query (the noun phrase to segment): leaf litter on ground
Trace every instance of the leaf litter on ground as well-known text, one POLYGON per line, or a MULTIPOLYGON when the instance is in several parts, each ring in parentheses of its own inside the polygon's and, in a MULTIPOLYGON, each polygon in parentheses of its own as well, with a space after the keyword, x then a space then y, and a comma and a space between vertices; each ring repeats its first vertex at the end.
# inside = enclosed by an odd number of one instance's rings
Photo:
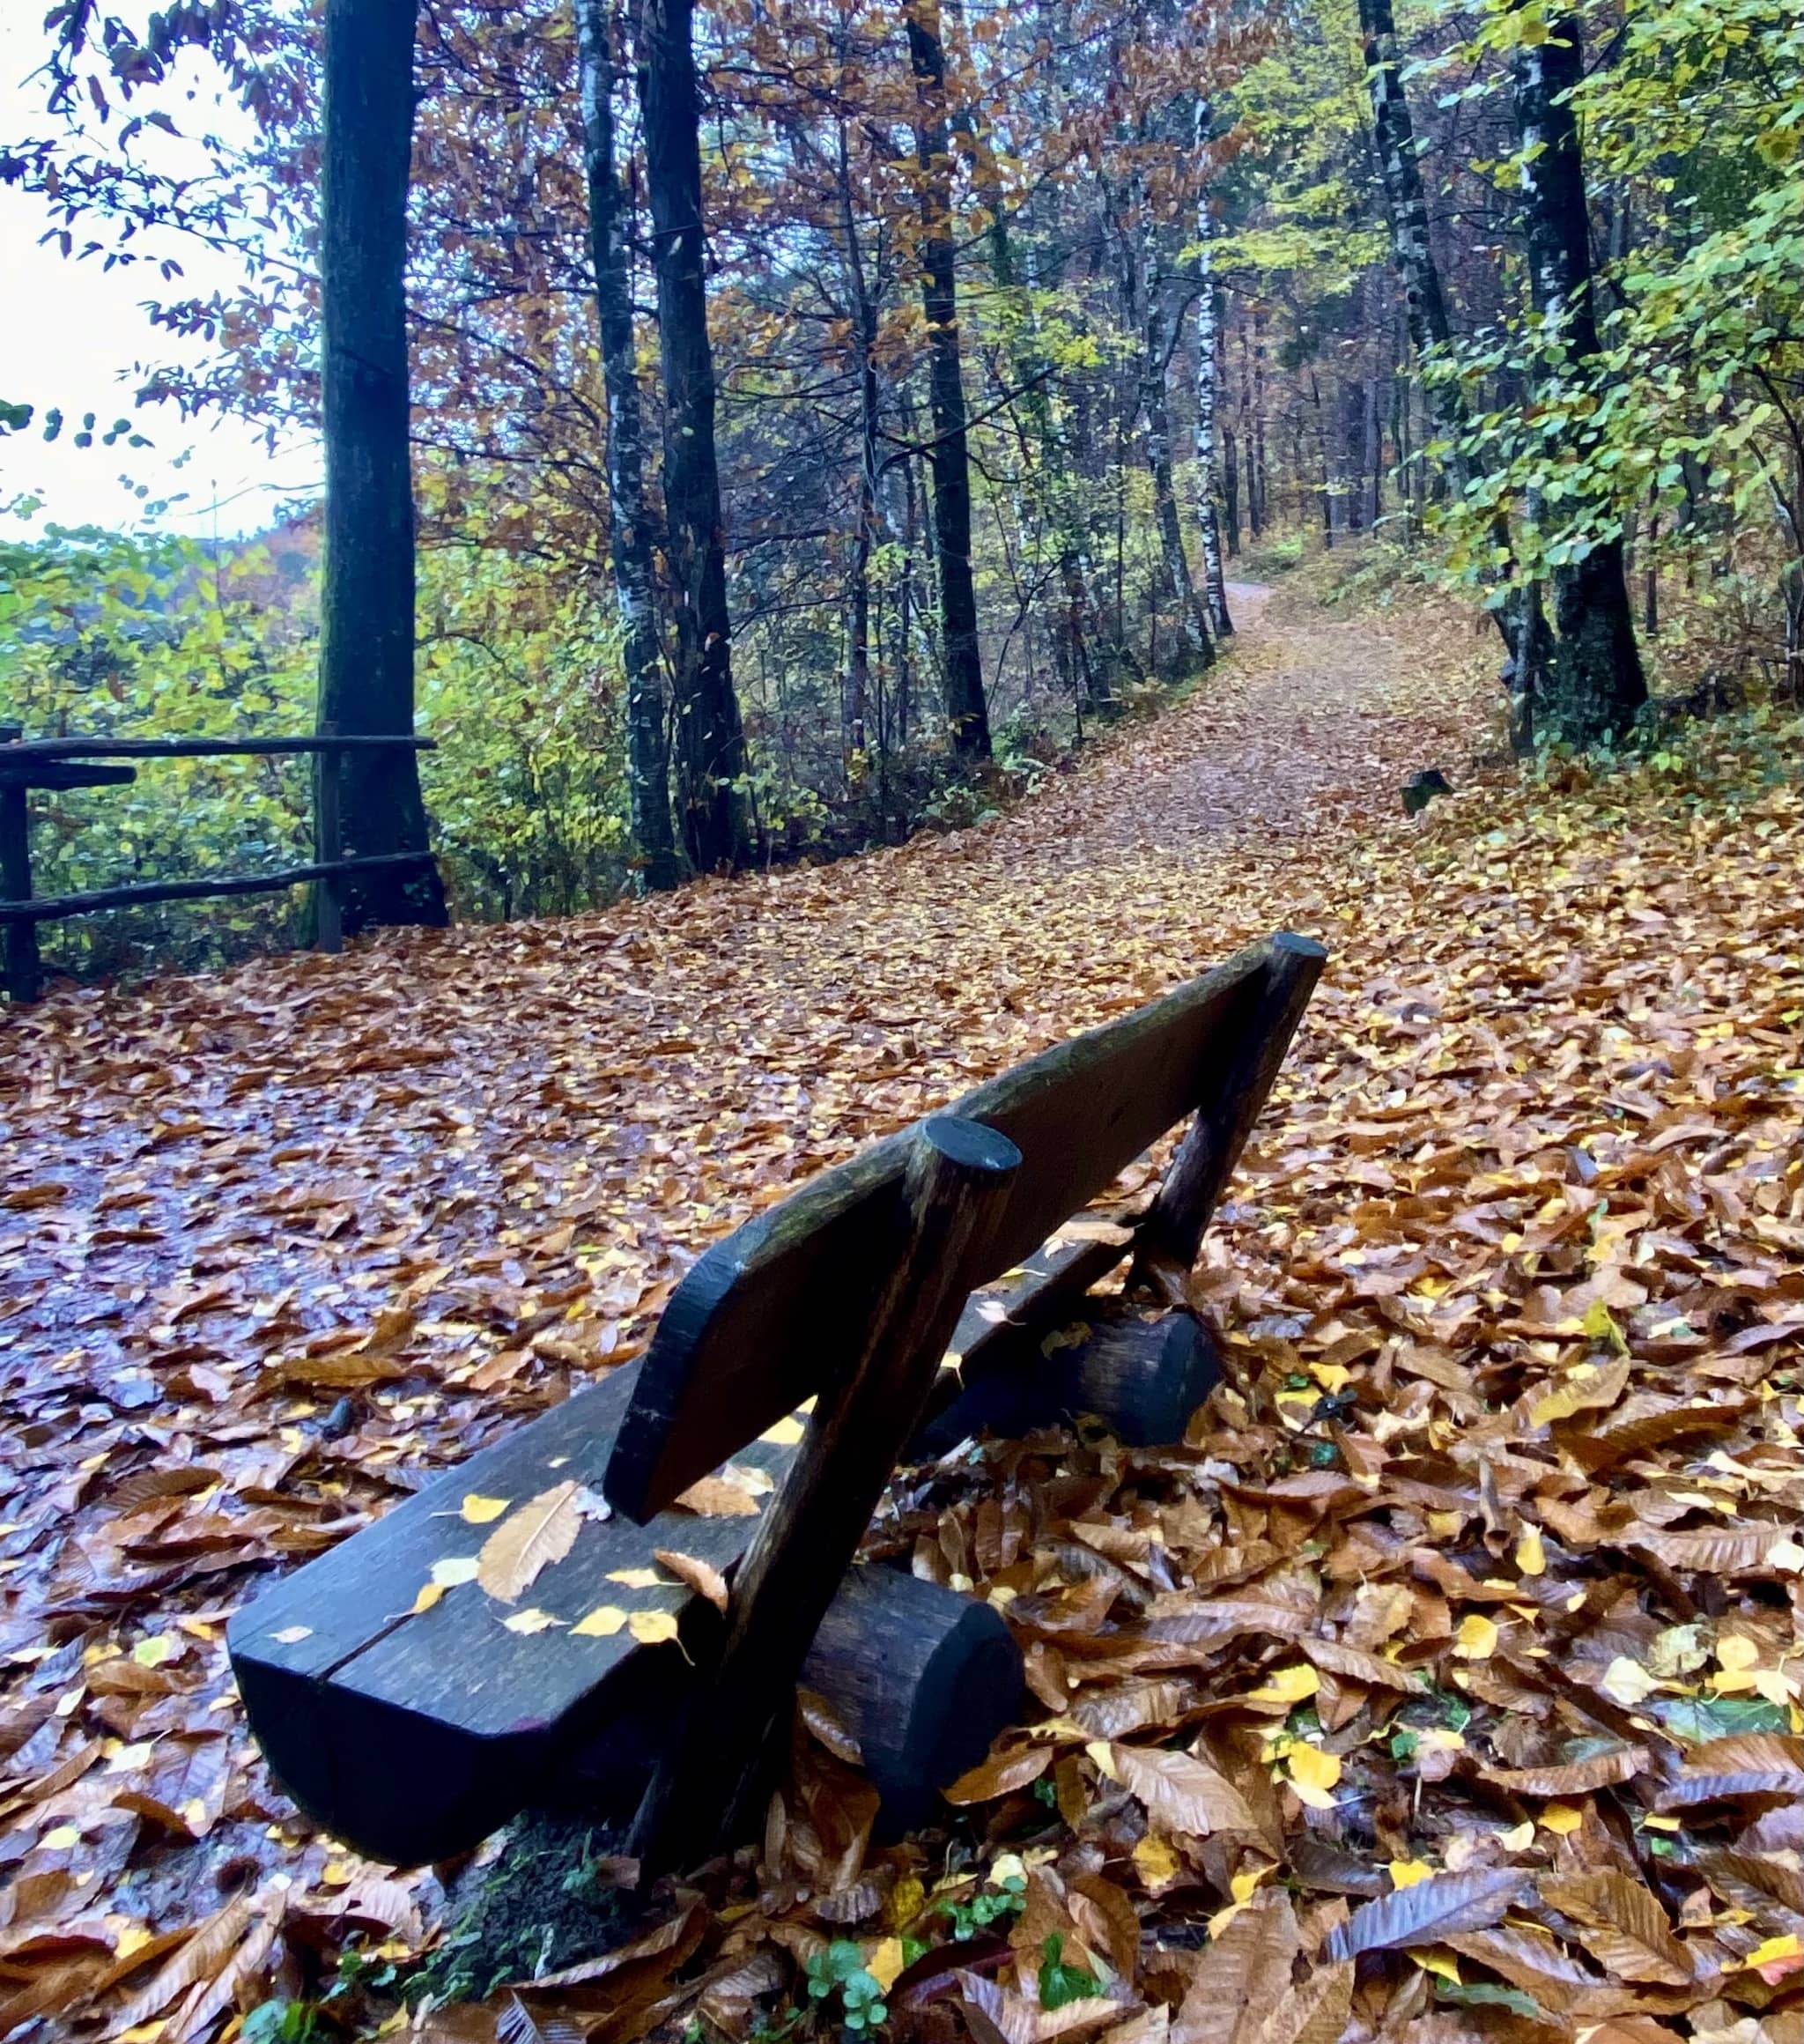
MULTIPOLYGON (((1032 1707, 956 1790, 945 1831, 874 1847, 875 1798, 816 1699, 760 1846, 713 1869, 651 1932, 573 1966, 549 1951, 489 2000, 414 2018, 446 2044, 784 2034, 854 2004, 808 1995, 829 1951, 850 1945, 906 2044, 1505 2038, 1804 2040, 1804 1724, 1800 1698, 1804 1168, 1796 737, 1747 722, 1694 737, 1687 774, 1565 765, 1528 781, 1493 769, 1414 822, 1394 813, 1403 774, 1473 743, 1481 651, 1450 660, 1444 619, 1329 622, 1298 608, 1256 622, 1230 670, 1014 815, 959 835, 559 922, 388 937, 339 959, 276 959, 216 978, 61 994, 5 1026, 0 1271, 8 1439, 0 1476, 1 1795, 0 2030, 213 2044, 261 2003, 378 2027, 397 1972, 445 1934, 440 1875, 373 1867, 311 1830, 246 1739, 223 1656, 225 1620, 265 1577, 341 1540, 434 1472, 641 1348, 668 1292, 699 1249, 810 1174, 1071 1030, 1121 1012, 1275 926, 1321 934, 1335 961, 1190 1285, 1225 1345, 1230 1379, 1172 1448, 1131 1450, 1092 1426, 969 1447, 892 1485, 867 1551, 996 1604, 1025 1649, 1032 1707)), ((590 1505, 562 1485, 536 1499, 464 1500, 471 1556, 421 1594, 496 1595, 531 1629, 530 1583, 590 1505)))

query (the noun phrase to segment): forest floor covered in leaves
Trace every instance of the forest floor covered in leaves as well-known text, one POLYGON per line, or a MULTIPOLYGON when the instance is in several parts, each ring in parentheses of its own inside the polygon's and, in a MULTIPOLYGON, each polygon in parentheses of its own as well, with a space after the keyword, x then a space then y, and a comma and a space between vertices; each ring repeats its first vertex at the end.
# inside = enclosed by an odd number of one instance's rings
POLYGON ((1074 1029, 1123 1011, 1278 926, 1322 937, 1332 966, 1194 1280, 1231 1371, 1179 1450, 1045 1434, 917 1471, 894 1487, 875 1539, 1004 1607, 1027 1652, 1037 1714, 962 1785, 951 1836, 869 1848, 870 1797, 845 1764, 805 1741, 762 1858, 683 1901, 652 1940, 575 1981, 429 2017, 445 2040, 782 2038, 838 2026, 884 1990, 890 2033, 938 2044, 1327 2044, 1349 2039, 1804 2040, 1803 1544, 1804 1160, 1799 729, 1749 719, 1683 732, 1657 760, 1533 779, 1469 762, 1487 740, 1490 646, 1453 612, 1343 620, 1290 595, 1252 604, 1235 661, 1177 710, 1120 734, 1001 821, 834 866, 719 884, 566 922, 462 929, 117 991, 63 992, 0 1028, 0 1646, 9 1682, 0 1713, 0 2028, 199 2044, 251 2018, 252 2044, 307 2044, 401 2018, 374 1988, 442 1930, 440 1877, 369 1866, 313 1832, 271 1785, 243 1730, 223 1651, 225 1619, 270 1577, 341 1539, 440 1468, 637 1349, 695 1253, 808 1174, 1074 1029), (1439 764, 1461 792, 1406 820, 1399 783, 1439 764))

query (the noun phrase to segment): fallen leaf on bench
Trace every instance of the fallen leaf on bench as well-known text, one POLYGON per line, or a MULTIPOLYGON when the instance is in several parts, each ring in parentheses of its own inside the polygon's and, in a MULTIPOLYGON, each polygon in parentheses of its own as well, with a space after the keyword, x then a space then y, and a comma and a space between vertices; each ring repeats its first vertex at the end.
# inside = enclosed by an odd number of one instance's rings
POLYGON ((746 1488, 728 1478, 712 1475, 701 1477, 678 1495, 674 1502, 680 1507, 702 1516, 737 1516, 754 1515, 761 1509, 758 1500, 746 1488))
POLYGON ((643 1567, 610 1571, 606 1579, 630 1589, 647 1589, 661 1587, 672 1587, 654 1569, 643 1567))
POLYGON ((603 1638, 612 1637, 626 1626, 628 1615, 623 1608, 614 1605, 603 1605, 590 1611, 573 1627, 573 1636, 603 1638))
POLYGON ((444 1586, 429 1580, 418 1591, 406 1615, 421 1615, 433 1609, 444 1595, 444 1586))
POLYGON ((630 1614, 628 1627, 636 1641, 647 1645, 675 1640, 680 1645, 678 1624, 675 1614, 667 1611, 640 1611, 630 1614))
POLYGON ((804 1430, 801 1422, 792 1415, 780 1419, 763 1433, 759 1438, 768 1444, 787 1447, 798 1445, 802 1438, 804 1430))
POLYGON ((505 1603, 514 1602, 547 1566, 568 1555, 582 1524, 575 1500, 577 1483, 567 1480, 530 1500, 490 1537, 480 1552, 477 1581, 488 1594, 505 1603))
POLYGON ((468 1492, 463 1498, 460 1514, 466 1522, 474 1525, 486 1525, 499 1517, 509 1508, 510 1500, 492 1498, 468 1492))
POLYGON ((279 1643, 286 1645, 295 1644, 305 1639, 312 1636, 313 1628, 303 1626, 296 1625, 283 1628, 270 1636, 279 1643))
POLYGON ((725 1612, 728 1607, 728 1593, 727 1582, 721 1572, 704 1560, 675 1551, 654 1550, 654 1559, 720 1611, 725 1612))
POLYGON ((458 1586, 477 1580, 480 1565, 477 1556, 442 1558, 433 1564, 430 1574, 431 1582, 442 1589, 458 1586))
POLYGON ((565 1622, 539 1609, 529 1608, 511 1616, 504 1621, 506 1628, 513 1633, 530 1636, 555 1627, 564 1626, 565 1622))

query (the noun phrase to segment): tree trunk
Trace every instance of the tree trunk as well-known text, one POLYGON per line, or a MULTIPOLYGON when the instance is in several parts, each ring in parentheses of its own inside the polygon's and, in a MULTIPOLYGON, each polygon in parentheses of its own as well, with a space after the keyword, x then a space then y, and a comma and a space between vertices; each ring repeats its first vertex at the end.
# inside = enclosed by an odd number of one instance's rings
MULTIPOLYGON (((1212 247, 1214 223, 1207 185, 1199 189, 1197 206, 1197 274, 1200 288, 1197 308, 1196 406, 1194 437, 1197 506, 1203 552, 1205 590, 1211 626, 1217 639, 1228 638, 1234 632, 1226 596, 1220 527, 1217 517, 1216 426, 1220 389, 1218 356, 1220 325, 1212 247)), ((1199 95, 1194 112, 1194 134, 1199 169, 1208 150, 1209 115, 1208 101, 1199 95)))
MULTIPOLYGON (((415 559, 405 296, 407 206, 412 137, 415 0, 329 0, 325 16, 321 241, 322 423, 326 475, 317 722, 344 735, 411 735, 414 726, 415 559)), ((427 850, 427 828, 415 752, 400 747, 322 756, 319 773, 337 777, 343 855, 360 857, 427 850)), ((382 923, 444 924, 448 916, 436 867, 425 862, 348 878, 338 885, 346 930, 382 923)))
POLYGON ((963 762, 987 759, 993 750, 982 676, 972 554, 970 470, 957 298, 944 57, 937 0, 909 0, 905 19, 917 91, 916 147, 920 181, 922 294, 929 350, 929 393, 933 433, 930 456, 943 624, 945 709, 953 752, 963 762))
MULTIPOLYGON (((1445 297, 1432 249, 1412 119, 1402 81, 1392 0, 1359 0, 1359 13, 1374 123, 1374 137, 1391 232, 1394 263, 1403 289, 1406 324, 1419 367, 1448 345, 1452 337, 1445 297)), ((1511 725, 1519 751, 1532 745, 1535 703, 1543 687, 1549 646, 1537 589, 1513 591, 1495 615, 1510 655, 1507 685, 1514 700, 1511 725)), ((1468 463, 1460 445, 1468 424, 1468 410, 1459 385, 1445 376, 1423 376, 1423 393, 1438 437, 1445 441, 1445 471, 1449 488, 1462 493, 1469 479, 1468 463)), ((1506 552, 1511 548, 1507 521, 1498 517, 1494 536, 1506 552)))
POLYGON ((707 323, 697 87, 691 43, 692 0, 645 0, 640 89, 647 175, 655 249, 661 365, 665 399, 663 481, 677 631, 675 708, 684 839, 691 860, 703 872, 743 866, 750 857, 744 796, 747 756, 731 668, 723 524, 715 439, 716 386, 707 323))
MULTIPOLYGON (((1564 11, 1550 18, 1547 41, 1519 46, 1515 57, 1514 100, 1523 156, 1523 200, 1540 353, 1552 365, 1580 368, 1599 352, 1588 219, 1578 136, 1571 95, 1582 78, 1580 26, 1577 12, 1564 11)), ((1580 559, 1553 570, 1555 637, 1538 721, 1543 734, 1587 744, 1625 734, 1648 695, 1637 646, 1622 540, 1600 540, 1580 559)))
POLYGON ((1139 410, 1144 426, 1144 462, 1153 485, 1156 524, 1159 534, 1163 589, 1173 602, 1183 670, 1207 668, 1215 659, 1215 650, 1203 608, 1194 582, 1183 538, 1173 481, 1172 441, 1166 381, 1170 350, 1163 291, 1157 271, 1154 216, 1136 178, 1132 195, 1146 215, 1136 236, 1131 223, 1121 224, 1124 294, 1141 330, 1139 410))
POLYGON ((610 557, 626 677, 630 818, 647 886, 662 890, 675 885, 683 875, 672 826, 660 637, 655 596, 652 519, 644 488, 642 417, 631 296, 628 199, 616 169, 613 98, 616 73, 606 0, 574 0, 593 263, 595 267, 607 417, 610 557))

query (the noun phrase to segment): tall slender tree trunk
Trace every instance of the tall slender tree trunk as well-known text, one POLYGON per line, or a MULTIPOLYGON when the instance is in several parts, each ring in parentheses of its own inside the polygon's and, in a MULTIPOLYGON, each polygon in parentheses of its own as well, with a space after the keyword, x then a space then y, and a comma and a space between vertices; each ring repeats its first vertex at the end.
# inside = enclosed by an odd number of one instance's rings
MULTIPOLYGON (((1406 326, 1419 367, 1452 340, 1446 300, 1432 247, 1411 115, 1402 80, 1392 0, 1358 0, 1379 171, 1389 218, 1394 268, 1403 288, 1406 326)), ((1536 700, 1542 689, 1549 650, 1538 588, 1513 591, 1495 615, 1511 656, 1507 682, 1512 699, 1512 734, 1519 752, 1533 744, 1536 700)), ((1438 437, 1446 445, 1444 464, 1448 486, 1462 493, 1470 478, 1461 444, 1469 418, 1460 387, 1447 377, 1423 375, 1423 393, 1438 437)), ((1495 537, 1506 552, 1511 549, 1507 521, 1497 519, 1495 537)))
POLYGON ((725 542, 715 437, 716 383, 707 324, 697 85, 691 42, 692 0, 644 0, 640 88, 647 184, 655 248, 661 365, 664 392, 664 494, 676 618, 676 729, 684 839, 691 859, 704 872, 743 866, 750 857, 745 797, 747 755, 732 671, 725 571, 725 542))
POLYGON ((1129 222, 1120 223, 1124 292, 1142 334, 1137 408, 1144 427, 1144 462, 1153 485, 1155 517, 1159 537, 1163 591, 1173 601, 1182 668, 1208 668, 1215 659, 1215 649, 1202 604, 1195 588, 1184 541, 1174 486, 1167 379, 1170 342, 1162 285, 1157 271, 1154 216, 1136 178, 1131 189, 1130 210, 1136 205, 1146 215, 1137 232, 1129 222))
MULTIPOLYGON (((412 128, 416 0, 328 0, 325 16, 321 254, 323 435, 326 470, 318 721, 346 736, 411 735, 414 726, 415 564, 404 270, 412 128)), ((336 774, 344 853, 351 857, 426 851, 427 826, 415 753, 399 746, 322 756, 320 774, 336 774)), ((425 862, 356 875, 339 889, 345 929, 384 923, 443 924, 448 918, 437 869, 425 862)))
POLYGON ((987 759, 993 751, 982 677, 972 562, 970 470, 957 293, 945 70, 938 0, 907 0, 906 24, 917 97, 916 138, 922 224, 922 293, 929 355, 929 392, 933 433, 930 457, 943 625, 945 710, 953 752, 963 761, 987 759))
MULTIPOLYGON (((1198 283, 1194 446, 1198 512, 1203 553, 1205 593, 1212 626, 1217 640, 1231 636, 1234 629, 1227 602, 1221 533, 1216 505, 1220 486, 1216 458, 1217 416, 1221 382, 1219 365, 1220 325, 1212 247, 1214 223, 1207 185, 1201 184, 1197 201, 1198 283)), ((1199 95, 1194 111, 1194 137, 1199 164, 1207 158, 1210 112, 1207 100, 1199 95)))
MULTIPOLYGON (((1578 13, 1563 9, 1549 18, 1547 41, 1519 45, 1515 57, 1514 100, 1523 164, 1523 200, 1540 352, 1550 364, 1581 368, 1599 352, 1590 233, 1578 134, 1571 96, 1584 74, 1578 13)), ((1638 648, 1621 538, 1596 542, 1579 559, 1553 570, 1555 643, 1549 666, 1542 721, 1543 730, 1583 744, 1624 734, 1648 696, 1638 648)))
POLYGON ((626 676, 630 818, 647 886, 662 890, 675 885, 683 873, 672 826, 660 635, 656 607, 652 516, 644 488, 643 424, 631 295, 628 198, 616 167, 613 96, 617 75, 607 0, 574 0, 592 252, 603 364, 611 565, 626 676))

